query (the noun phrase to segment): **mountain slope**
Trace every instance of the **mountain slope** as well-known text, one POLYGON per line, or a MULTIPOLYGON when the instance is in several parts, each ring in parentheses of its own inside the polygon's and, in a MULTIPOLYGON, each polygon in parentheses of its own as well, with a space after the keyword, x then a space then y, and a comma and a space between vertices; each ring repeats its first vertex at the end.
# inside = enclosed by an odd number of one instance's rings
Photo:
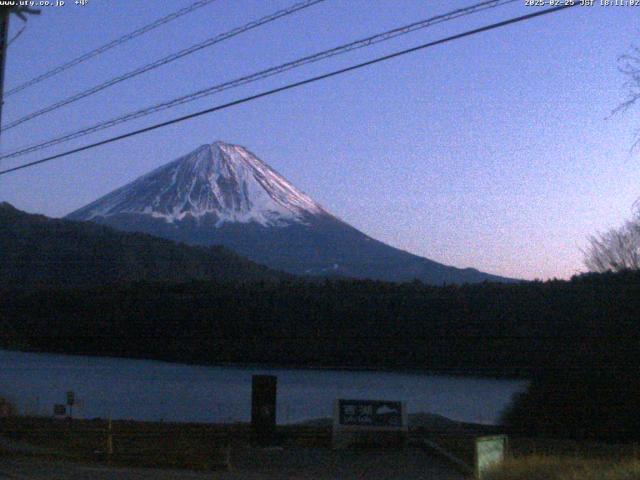
POLYGON ((212 145, 204 145, 188 155, 162 166, 69 215, 69 219, 86 220, 126 213, 145 215, 171 223, 186 219, 207 217, 214 220, 217 226, 227 223, 255 223, 265 226, 279 226, 302 221, 308 216, 328 214, 305 194, 299 191, 270 167, 242 147, 217 142, 212 145))
POLYGON ((102 226, 89 223, 52 219, 19 211, 7 203, 0 203, 0 288, 60 287, 84 287, 114 283, 124 283, 136 281, 156 281, 179 282, 204 279, 213 280, 263 280, 281 278, 288 276, 246 260, 221 247, 197 247, 185 245, 143 234, 124 233, 102 226))
POLYGON ((415 279, 434 284, 511 280, 470 269, 460 269, 444 265, 389 246, 369 237, 326 211, 312 199, 295 187, 244 147, 218 142, 198 149, 143 176, 69 215, 68 219, 92 221, 126 231, 137 231, 196 245, 222 245, 254 261, 295 274, 336 275, 394 281, 409 281, 415 279))

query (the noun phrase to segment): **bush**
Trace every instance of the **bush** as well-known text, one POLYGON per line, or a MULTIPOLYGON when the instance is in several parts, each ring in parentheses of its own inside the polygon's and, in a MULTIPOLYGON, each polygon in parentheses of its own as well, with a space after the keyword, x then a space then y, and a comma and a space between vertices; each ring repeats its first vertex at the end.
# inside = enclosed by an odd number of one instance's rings
POLYGON ((632 373, 594 367, 590 369, 583 369, 578 372, 550 372, 533 380, 525 393, 519 395, 503 415, 503 423, 511 428, 514 432, 530 436, 542 436, 558 438, 586 439, 612 442, 640 441, 640 379, 632 373))

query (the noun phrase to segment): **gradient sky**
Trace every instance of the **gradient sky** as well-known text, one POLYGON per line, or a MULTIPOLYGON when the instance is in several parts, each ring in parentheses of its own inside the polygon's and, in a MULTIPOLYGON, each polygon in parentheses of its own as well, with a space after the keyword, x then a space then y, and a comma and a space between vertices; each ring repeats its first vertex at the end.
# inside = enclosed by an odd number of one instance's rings
MULTIPOLYGON (((640 43, 640 7, 578 7, 415 53, 391 61, 49 163, 0 177, 0 199, 29 212, 60 217, 156 167, 217 139, 245 146, 334 214, 368 234, 387 243, 446 264, 528 279, 565 278, 584 270, 581 251, 589 234, 619 225, 631 215, 633 202, 640 196, 640 155, 630 153, 634 131, 640 124, 638 110, 608 119, 610 112, 625 98, 624 77, 617 71, 617 57, 640 43)), ((1 148, 3 152, 340 44, 474 3, 478 0, 330 0, 180 60, 3 133, 1 148)), ((109 78, 284 7, 295 0, 220 0, 38 85, 5 99, 3 122, 10 121, 109 78)), ((29 18, 27 30, 10 46, 7 59, 5 90, 179 8, 193 0, 91 0, 82 8, 67 0, 65 7, 44 7, 41 16, 29 18)), ((523 1, 451 22, 204 99, 35 154, 1 163, 5 168, 266 89, 507 18, 535 11, 523 1)), ((9 36, 18 32, 22 22, 13 17, 9 36)))

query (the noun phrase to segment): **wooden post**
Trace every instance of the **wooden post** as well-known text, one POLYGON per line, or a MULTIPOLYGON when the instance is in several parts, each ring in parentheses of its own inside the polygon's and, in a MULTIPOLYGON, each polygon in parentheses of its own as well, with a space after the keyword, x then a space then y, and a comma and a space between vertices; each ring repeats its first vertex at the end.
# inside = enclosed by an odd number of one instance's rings
POLYGON ((225 449, 225 467, 228 471, 232 469, 231 464, 231 446, 228 442, 225 449))
POLYGON ((109 418, 108 423, 107 445, 107 451, 108 459, 110 460, 113 454, 113 443, 112 426, 112 422, 111 418, 109 418))
POLYGON ((532 440, 532 452, 534 456, 537 456, 537 446, 536 442, 532 440))

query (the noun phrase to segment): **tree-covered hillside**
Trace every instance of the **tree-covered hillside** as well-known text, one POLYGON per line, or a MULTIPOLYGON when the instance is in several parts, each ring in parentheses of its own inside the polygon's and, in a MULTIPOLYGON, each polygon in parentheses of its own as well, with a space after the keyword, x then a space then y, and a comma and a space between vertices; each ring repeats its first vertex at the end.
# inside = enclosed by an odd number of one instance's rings
POLYGON ((0 310, 3 319, 1 337, 3 345, 43 351, 153 358, 196 363, 244 362, 389 368, 424 368, 506 375, 529 375, 537 372, 580 368, 584 365, 638 367, 640 328, 640 274, 580 277, 569 282, 562 281, 516 285, 489 284, 462 286, 432 287, 416 282, 407 284, 338 280, 317 283, 301 280, 236 284, 225 282, 193 282, 174 285, 150 283, 69 291, 47 291, 3 297, 0 310))
POLYGON ((154 281, 181 282, 198 279, 250 281, 264 279, 279 279, 288 277, 244 259, 221 247, 193 247, 141 234, 122 233, 106 227, 89 223, 52 219, 39 215, 32 215, 19 211, 7 203, 0 203, 0 288, 21 289, 39 287, 59 288, 84 287, 116 283, 122 284, 135 281, 154 281))

